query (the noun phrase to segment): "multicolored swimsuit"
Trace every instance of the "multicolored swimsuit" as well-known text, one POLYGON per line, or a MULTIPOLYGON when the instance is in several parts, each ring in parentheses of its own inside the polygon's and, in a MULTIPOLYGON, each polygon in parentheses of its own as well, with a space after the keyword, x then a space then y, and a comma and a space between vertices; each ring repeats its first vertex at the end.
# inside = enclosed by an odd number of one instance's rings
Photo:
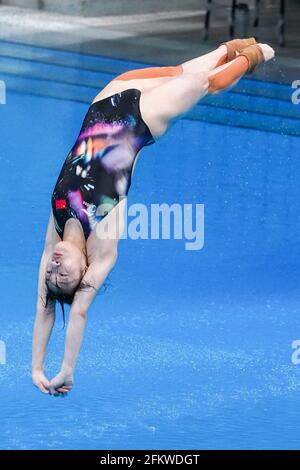
POLYGON ((62 239, 65 223, 71 217, 77 218, 81 223, 86 239, 95 226, 119 201, 120 197, 127 195, 131 182, 131 176, 136 156, 143 147, 154 143, 155 141, 148 127, 142 118, 139 104, 141 91, 137 89, 131 88, 93 103, 88 110, 78 137, 63 166, 55 186, 52 196, 52 207, 56 230, 62 239))

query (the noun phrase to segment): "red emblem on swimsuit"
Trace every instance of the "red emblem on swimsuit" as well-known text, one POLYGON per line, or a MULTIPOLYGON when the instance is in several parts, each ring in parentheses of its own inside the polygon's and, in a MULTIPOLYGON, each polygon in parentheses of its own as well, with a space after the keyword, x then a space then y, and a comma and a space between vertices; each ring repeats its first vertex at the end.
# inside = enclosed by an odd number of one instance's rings
POLYGON ((67 205, 67 203, 65 199, 60 199, 62 200, 56 200, 55 203, 55 207, 57 210, 61 209, 65 209, 67 205))

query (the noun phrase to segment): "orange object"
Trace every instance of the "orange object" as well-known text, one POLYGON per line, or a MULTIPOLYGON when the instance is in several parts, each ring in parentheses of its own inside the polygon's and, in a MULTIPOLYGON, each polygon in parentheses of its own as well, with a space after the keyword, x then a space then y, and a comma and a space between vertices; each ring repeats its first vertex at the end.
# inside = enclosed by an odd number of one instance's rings
POLYGON ((241 51, 240 56, 243 56, 247 58, 248 62, 248 72, 249 72, 253 71, 256 66, 261 63, 265 61, 262 49, 257 45, 251 45, 241 51))
POLYGON ((248 71, 249 65, 248 61, 246 57, 241 55, 234 60, 228 63, 228 65, 224 67, 221 71, 214 73, 209 76, 209 87, 208 91, 211 93, 216 93, 214 92, 220 91, 231 86, 237 80, 248 71))
POLYGON ((255 45, 257 40, 253 37, 245 39, 236 39, 223 43, 227 48, 227 60, 228 62, 236 58, 238 52, 239 53, 243 51, 243 49, 244 49, 251 45, 255 45))
POLYGON ((150 67, 138 69, 131 70, 124 73, 116 77, 111 81, 118 80, 124 80, 124 81, 128 80, 137 79, 156 78, 170 76, 175 76, 180 75, 183 71, 182 65, 175 66, 150 67))

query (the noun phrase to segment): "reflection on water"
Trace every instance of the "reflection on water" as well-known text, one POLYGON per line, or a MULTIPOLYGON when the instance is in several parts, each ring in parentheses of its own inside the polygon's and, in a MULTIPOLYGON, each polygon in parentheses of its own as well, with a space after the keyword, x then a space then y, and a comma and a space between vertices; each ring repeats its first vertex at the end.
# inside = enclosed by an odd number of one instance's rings
MULTIPOLYGON (((184 241, 122 241, 118 264, 110 277, 111 286, 105 294, 99 295, 90 312, 86 336, 77 371, 74 390, 68 398, 45 397, 38 393, 30 384, 30 345, 34 311, 37 270, 50 203, 50 194, 60 166, 76 136, 86 109, 84 105, 48 99, 11 94, 6 107, 0 107, 2 131, 6 138, 0 154, 3 177, 0 193, 3 204, 0 219, 3 248, 0 253, 1 279, 0 339, 7 343, 7 365, 0 365, 1 407, 0 447, 25 449, 128 448, 299 448, 297 434, 299 415, 297 400, 300 388, 300 368, 291 364, 291 342, 300 337, 298 280, 299 264, 299 186, 297 178, 300 163, 298 158, 299 138, 189 121, 181 121, 155 146, 145 149, 136 168, 129 202, 158 203, 205 203, 205 244, 203 250, 196 252, 184 251, 184 241)), ((47 373, 51 376, 56 373, 64 349, 60 312, 47 359, 47 373)))

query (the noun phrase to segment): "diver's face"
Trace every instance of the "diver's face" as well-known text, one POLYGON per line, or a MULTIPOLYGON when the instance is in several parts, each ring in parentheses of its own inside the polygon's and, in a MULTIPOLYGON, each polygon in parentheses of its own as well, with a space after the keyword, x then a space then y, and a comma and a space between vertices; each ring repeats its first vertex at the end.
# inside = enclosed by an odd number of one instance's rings
POLYGON ((76 246, 69 242, 63 241, 56 244, 53 252, 48 261, 46 268, 46 281, 52 292, 57 293, 63 292, 65 294, 70 295, 75 291, 83 276, 86 265, 85 256, 76 246))

